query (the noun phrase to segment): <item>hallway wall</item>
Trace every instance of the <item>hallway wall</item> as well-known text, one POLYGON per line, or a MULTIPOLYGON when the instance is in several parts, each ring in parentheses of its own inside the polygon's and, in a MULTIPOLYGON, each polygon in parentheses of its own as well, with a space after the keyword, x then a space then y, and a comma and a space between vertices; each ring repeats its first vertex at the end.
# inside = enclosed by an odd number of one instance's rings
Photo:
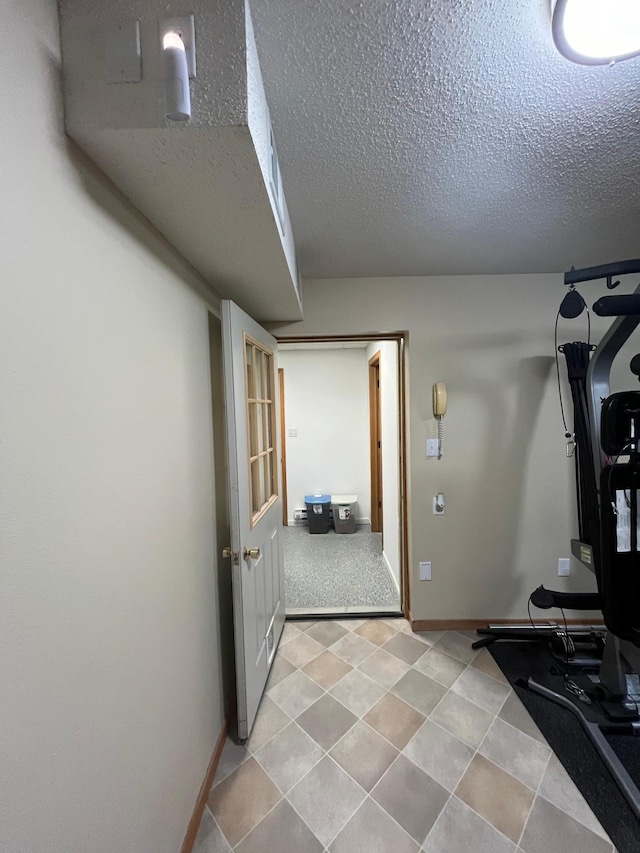
POLYGON ((286 436, 288 516, 292 523, 294 507, 304 506, 304 497, 319 488, 326 494, 356 493, 358 497, 357 518, 367 524, 370 520, 369 415, 366 348, 354 349, 316 349, 278 350, 278 367, 284 369, 286 430, 297 429, 297 437, 286 436))
POLYGON ((211 399, 207 305, 218 303, 198 277, 104 180, 63 135, 56 0, 7 0, 3 5, 4 42, 0 62, 8 86, 2 94, 6 120, 1 126, 0 333, 0 682, 3 691, 0 706, 0 850, 16 853, 177 853, 223 720, 222 657, 219 629, 213 513, 211 399))
MULTIPOLYGON (((423 620, 527 618, 527 597, 540 584, 560 590, 595 591, 595 578, 573 559, 570 578, 557 578, 557 558, 570 556, 570 540, 577 532, 573 460, 566 459, 564 432, 559 409, 554 360, 554 319, 564 292, 561 274, 533 275, 463 276, 306 280, 303 287, 305 318, 301 323, 271 325, 275 335, 351 335, 396 330, 408 330, 408 368, 410 577, 413 618, 423 620), (437 435, 432 410, 431 385, 437 380, 447 382, 449 395, 443 459, 425 458, 426 439, 437 435), (446 496, 445 516, 432 516, 432 497, 440 491, 446 496), (433 581, 419 581, 420 560, 432 560, 433 581)), ((560 340, 574 340, 585 332, 585 319, 560 324, 560 340)), ((593 340, 599 340, 610 321, 592 316, 593 340)), ((602 282, 580 288, 590 302, 603 292, 602 282)), ((630 290, 634 283, 628 281, 619 290, 630 290)), ((565 402, 571 398, 563 379, 565 402)))

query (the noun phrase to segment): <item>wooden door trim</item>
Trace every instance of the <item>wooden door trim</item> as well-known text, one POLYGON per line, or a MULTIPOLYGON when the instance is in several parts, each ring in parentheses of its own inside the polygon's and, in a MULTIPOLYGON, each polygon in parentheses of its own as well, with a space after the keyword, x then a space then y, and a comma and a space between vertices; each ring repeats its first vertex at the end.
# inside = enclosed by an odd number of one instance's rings
POLYGON ((287 487, 286 450, 285 399, 284 368, 278 368, 280 416, 281 460, 281 482, 282 500, 283 526, 288 526, 288 510, 287 487))
POLYGON ((369 422, 370 444, 370 460, 371 528, 371 532, 382 532, 382 519, 383 515, 380 461, 381 436, 380 423, 381 416, 380 409, 379 374, 381 352, 377 351, 368 361, 369 393, 369 422))

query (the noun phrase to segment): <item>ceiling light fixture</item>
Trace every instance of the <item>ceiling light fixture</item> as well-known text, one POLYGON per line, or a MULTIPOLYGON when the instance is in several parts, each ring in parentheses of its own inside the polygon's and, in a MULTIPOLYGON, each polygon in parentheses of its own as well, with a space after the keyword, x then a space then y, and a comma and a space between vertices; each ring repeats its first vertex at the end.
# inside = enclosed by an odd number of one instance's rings
POLYGON ((576 63, 588 65, 606 65, 632 58, 640 54, 640 2, 636 0, 556 0, 552 0, 552 34, 557 49, 568 59, 576 63))

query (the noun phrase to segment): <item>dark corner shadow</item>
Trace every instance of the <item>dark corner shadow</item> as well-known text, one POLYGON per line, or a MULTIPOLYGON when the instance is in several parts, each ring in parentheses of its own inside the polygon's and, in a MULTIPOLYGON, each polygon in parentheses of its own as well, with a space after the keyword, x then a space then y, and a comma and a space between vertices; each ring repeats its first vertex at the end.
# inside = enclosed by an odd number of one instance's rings
POLYGON ((207 297, 220 296, 217 284, 209 283, 204 277, 169 241, 164 235, 129 199, 89 156, 66 132, 65 125, 62 66, 58 58, 47 49, 43 47, 44 61, 49 70, 50 96, 55 105, 56 125, 55 130, 62 142, 61 146, 83 189, 89 198, 123 230, 179 278, 190 286, 201 289, 207 297))

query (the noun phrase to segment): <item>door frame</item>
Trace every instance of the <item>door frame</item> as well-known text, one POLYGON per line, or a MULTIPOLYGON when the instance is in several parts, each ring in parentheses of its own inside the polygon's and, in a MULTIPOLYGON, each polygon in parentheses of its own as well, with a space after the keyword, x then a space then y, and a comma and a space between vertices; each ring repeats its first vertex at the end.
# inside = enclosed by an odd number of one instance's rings
POLYGON ((381 458, 382 450, 380 375, 380 360, 381 354, 379 350, 368 362, 369 402, 370 461, 370 492, 371 514, 371 532, 383 533, 383 501, 382 462, 381 458))
POLYGON ((286 456, 286 435, 285 412, 285 389, 284 370, 278 367, 278 388, 279 400, 280 422, 280 438, 281 460, 281 492, 283 519, 283 526, 288 526, 288 508, 287 485, 286 456))
MULTIPOLYGON (((407 356, 408 332, 403 331, 364 334, 320 335, 275 335, 278 344, 299 343, 314 343, 395 341, 398 346, 398 392, 399 396, 398 419, 399 454, 400 510, 400 607, 405 618, 410 618, 409 549, 407 505, 408 501, 407 486, 408 480, 407 476, 408 464, 406 393, 407 356)), ((285 435, 283 431, 281 440, 285 442, 285 435)), ((285 500, 285 507, 284 512, 288 512, 285 500)))

